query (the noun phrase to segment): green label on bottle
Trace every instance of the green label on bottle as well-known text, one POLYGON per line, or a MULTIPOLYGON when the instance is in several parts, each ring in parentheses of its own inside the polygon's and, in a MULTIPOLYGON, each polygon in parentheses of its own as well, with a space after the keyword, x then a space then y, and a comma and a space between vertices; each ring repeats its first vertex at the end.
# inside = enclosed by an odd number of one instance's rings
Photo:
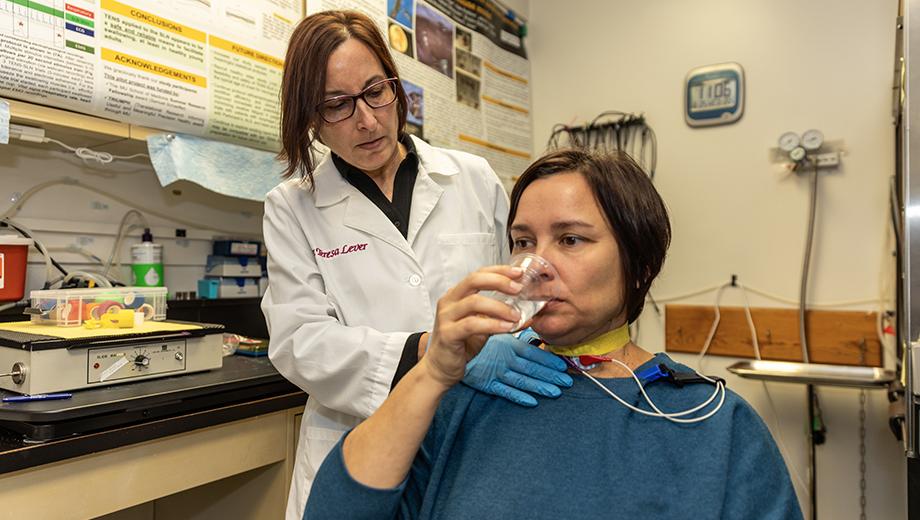
POLYGON ((140 287, 160 287, 164 286, 163 264, 132 264, 132 285, 140 287))

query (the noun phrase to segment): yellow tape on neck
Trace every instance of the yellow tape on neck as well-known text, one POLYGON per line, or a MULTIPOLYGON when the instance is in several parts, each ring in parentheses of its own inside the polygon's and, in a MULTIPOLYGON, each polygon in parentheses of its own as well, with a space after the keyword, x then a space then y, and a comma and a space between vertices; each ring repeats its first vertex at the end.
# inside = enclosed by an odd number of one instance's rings
POLYGON ((555 354, 568 357, 573 357, 587 355, 602 355, 616 351, 627 345, 630 341, 628 324, 624 324, 623 326, 608 332, 590 341, 572 346, 559 347, 547 345, 548 349, 555 354))

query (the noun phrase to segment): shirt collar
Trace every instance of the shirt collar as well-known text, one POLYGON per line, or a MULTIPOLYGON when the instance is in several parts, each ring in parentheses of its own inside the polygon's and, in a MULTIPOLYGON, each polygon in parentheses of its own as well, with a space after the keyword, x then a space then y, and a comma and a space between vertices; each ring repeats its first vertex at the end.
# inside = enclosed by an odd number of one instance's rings
POLYGON ((441 149, 433 147, 424 141, 414 137, 410 138, 415 144, 420 163, 420 173, 432 174, 436 174, 444 176, 452 176, 460 172, 455 160, 441 149))
MULTIPOLYGON (((354 189, 346 179, 334 160, 335 155, 330 151, 322 159, 314 172, 314 188, 313 192, 315 203, 318 207, 330 206, 344 199, 354 189)), ((442 149, 433 147, 424 141, 404 133, 404 138, 411 144, 419 163, 419 176, 433 174, 445 176, 452 176, 459 173, 459 169, 455 161, 446 153, 442 149)), ((348 163, 342 161, 346 166, 348 163)))

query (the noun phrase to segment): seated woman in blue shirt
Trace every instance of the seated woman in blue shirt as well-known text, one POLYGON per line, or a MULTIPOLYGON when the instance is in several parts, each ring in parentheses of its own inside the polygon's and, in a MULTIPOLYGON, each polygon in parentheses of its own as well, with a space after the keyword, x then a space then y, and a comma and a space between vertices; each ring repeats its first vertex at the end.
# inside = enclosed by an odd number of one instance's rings
POLYGON ((653 355, 630 341, 627 326, 639 317, 648 290, 661 268, 670 240, 670 225, 663 202, 643 171, 627 156, 563 150, 539 158, 521 177, 512 192, 509 222, 513 253, 531 252, 548 260, 557 269, 556 295, 531 322, 550 352, 566 355, 581 370, 573 370, 574 385, 556 399, 544 399, 536 409, 525 409, 457 383, 488 336, 509 332, 520 317, 515 309, 479 294, 482 290, 517 294, 521 272, 508 266, 492 266, 472 273, 440 299, 427 354, 402 380, 375 414, 349 433, 327 457, 318 474, 304 516, 308 519, 337 518, 463 519, 478 518, 589 518, 798 519, 802 516, 785 464, 762 420, 748 404, 730 390, 713 399, 721 388, 705 380, 681 386, 647 376, 644 392, 663 414, 654 414, 631 373, 693 372, 662 354, 653 355), (614 400, 609 391, 620 397, 630 408, 614 400))

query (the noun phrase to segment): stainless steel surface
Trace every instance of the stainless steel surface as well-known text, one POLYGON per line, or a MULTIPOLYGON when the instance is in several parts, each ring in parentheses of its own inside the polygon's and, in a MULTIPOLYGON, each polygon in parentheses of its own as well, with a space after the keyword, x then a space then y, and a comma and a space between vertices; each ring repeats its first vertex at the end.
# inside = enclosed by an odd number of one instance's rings
POLYGON ((791 362, 754 360, 739 362, 729 366, 728 370, 737 375, 747 378, 780 382, 796 383, 831 386, 860 387, 884 387, 895 379, 895 371, 879 368, 791 362))
POLYGON ((898 344, 902 346, 904 358, 902 367, 905 383, 905 418, 907 429, 905 440, 905 450, 908 457, 916 457, 918 429, 915 402, 918 391, 918 381, 913 366, 914 343, 920 335, 920 265, 911 259, 920 253, 920 178, 920 154, 912 154, 911 150, 920 144, 920 133, 911 131, 920 125, 920 99, 914 100, 920 93, 920 62, 912 64, 913 55, 920 55, 920 0, 907 0, 903 5, 902 27, 899 32, 900 40, 896 45, 896 51, 900 49, 903 53, 903 72, 900 83, 901 93, 900 113, 896 138, 898 154, 896 161, 898 168, 900 197, 898 210, 900 216, 901 238, 898 254, 900 282, 898 290, 898 344))

